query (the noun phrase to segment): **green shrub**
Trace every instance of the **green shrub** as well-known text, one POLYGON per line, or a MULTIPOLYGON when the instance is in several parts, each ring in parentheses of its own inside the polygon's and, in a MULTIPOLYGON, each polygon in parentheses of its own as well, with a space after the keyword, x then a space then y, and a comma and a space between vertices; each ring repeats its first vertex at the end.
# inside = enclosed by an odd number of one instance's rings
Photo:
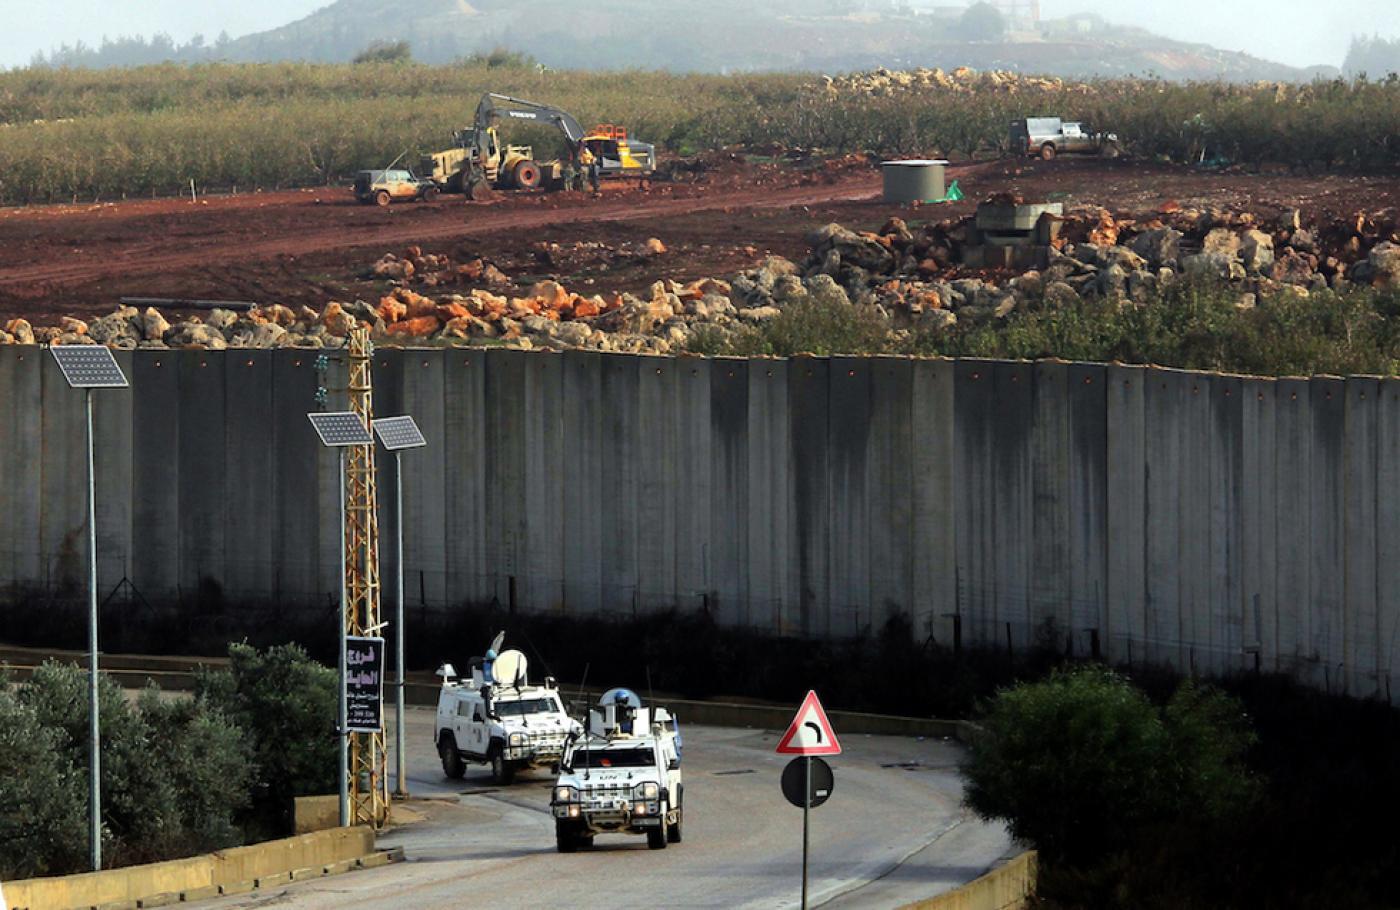
POLYGON ((1096 860, 1119 849, 1146 830, 1190 819, 1232 820, 1249 807, 1258 792, 1242 761, 1254 738, 1238 704, 1225 695, 1185 683, 1163 713, 1126 679, 1106 669, 1092 666, 1057 672, 1046 680, 1017 686, 996 695, 966 765, 969 805, 985 817, 1006 819, 1014 835, 1035 845, 1050 861, 1074 864, 1096 860))
MULTIPOLYGON (((185 698, 164 703, 155 687, 147 689, 134 706, 116 683, 105 675, 99 676, 102 812, 104 859, 113 866, 173 858, 240 843, 234 817, 247 803, 252 770, 242 731, 209 707, 185 698)), ((40 666, 13 696, 22 711, 15 719, 31 717, 57 766, 59 794, 75 780, 81 802, 82 833, 73 844, 55 848, 55 840, 71 837, 69 819, 53 815, 41 831, 32 832, 28 855, 41 856, 48 872, 71 872, 83 868, 87 854, 86 801, 89 755, 89 685, 87 671, 77 666, 49 661, 40 666)))
POLYGON ((276 826, 287 827, 293 797, 336 792, 339 749, 335 730, 338 707, 336 671, 311 660, 298 645, 280 645, 261 652, 245 644, 234 644, 229 647, 230 664, 227 669, 203 670, 196 676, 195 699, 234 720, 247 733, 258 772, 259 787, 255 802, 257 809, 276 826))
POLYGON ((0 807, 0 879, 17 879, 81 869, 88 852, 87 776, 85 768, 76 767, 63 750, 63 733, 42 724, 35 709, 19 699, 6 680, 0 680, 0 807))

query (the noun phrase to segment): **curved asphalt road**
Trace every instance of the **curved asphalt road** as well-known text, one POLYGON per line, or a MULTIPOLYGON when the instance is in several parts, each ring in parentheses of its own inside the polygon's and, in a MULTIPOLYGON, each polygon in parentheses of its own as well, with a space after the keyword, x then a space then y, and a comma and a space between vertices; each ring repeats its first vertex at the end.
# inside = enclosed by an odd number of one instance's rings
MULTIPOLYGON (((745 729, 685 727, 686 841, 662 851, 649 851, 641 837, 599 836, 595 848, 570 855, 556 854, 548 804, 552 779, 548 772, 523 773, 510 788, 494 788, 485 769, 472 765, 464 782, 446 781, 431 745, 433 711, 410 708, 408 716, 409 787, 425 820, 381 834, 380 846, 403 845, 408 862, 204 902, 207 908, 407 908, 455 906, 608 908, 649 907, 791 907, 800 899, 801 813, 782 798, 778 780, 787 759, 773 753, 778 732, 745 729)), ((950 889, 981 874, 1013 849, 1004 827, 981 821, 961 808, 962 783, 956 767, 962 749, 954 742, 870 736, 846 736, 843 754, 832 759, 836 786, 828 804, 812 811, 811 904, 835 907, 894 907, 950 889)))

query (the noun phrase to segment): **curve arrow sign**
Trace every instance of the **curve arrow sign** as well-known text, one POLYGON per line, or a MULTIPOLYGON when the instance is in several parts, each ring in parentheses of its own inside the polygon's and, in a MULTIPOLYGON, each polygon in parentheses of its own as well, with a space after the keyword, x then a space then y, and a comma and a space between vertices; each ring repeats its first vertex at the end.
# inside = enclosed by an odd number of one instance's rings
POLYGON ((815 756, 840 754, 842 750, 835 732, 815 691, 809 691, 786 732, 778 744, 776 751, 781 754, 815 756))

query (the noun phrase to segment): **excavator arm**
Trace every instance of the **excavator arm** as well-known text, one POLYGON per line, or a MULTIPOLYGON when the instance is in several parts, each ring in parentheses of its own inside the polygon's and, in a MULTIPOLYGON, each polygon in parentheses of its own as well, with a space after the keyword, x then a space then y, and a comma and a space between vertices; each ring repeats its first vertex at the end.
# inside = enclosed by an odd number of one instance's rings
POLYGON ((476 111, 474 125, 481 136, 496 117, 504 116, 514 119, 550 124, 560 130, 568 141, 571 155, 584 136, 584 131, 577 119, 561 109, 501 94, 488 92, 483 95, 476 111))

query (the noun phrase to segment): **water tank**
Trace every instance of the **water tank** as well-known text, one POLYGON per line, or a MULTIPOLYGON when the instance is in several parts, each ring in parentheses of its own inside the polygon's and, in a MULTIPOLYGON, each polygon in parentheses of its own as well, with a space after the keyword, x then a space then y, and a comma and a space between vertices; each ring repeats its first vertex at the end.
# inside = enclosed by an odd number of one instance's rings
POLYGON ((897 203, 941 201, 946 195, 946 160, 895 160, 882 163, 883 187, 883 201, 897 203))

